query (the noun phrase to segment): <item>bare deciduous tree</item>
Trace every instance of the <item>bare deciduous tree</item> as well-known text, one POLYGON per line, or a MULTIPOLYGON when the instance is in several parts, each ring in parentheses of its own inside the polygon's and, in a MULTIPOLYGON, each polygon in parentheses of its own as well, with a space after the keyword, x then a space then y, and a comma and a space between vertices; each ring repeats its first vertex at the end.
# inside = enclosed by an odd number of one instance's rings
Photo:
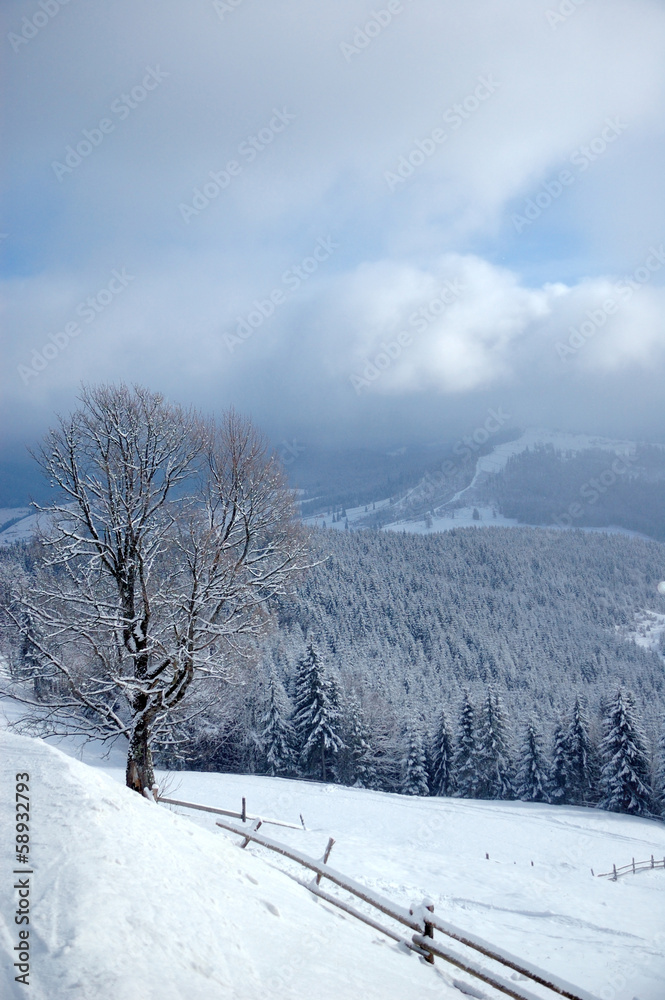
MULTIPOLYGON (((48 693, 46 714, 55 730, 108 738, 122 734, 129 739, 126 784, 139 792, 154 787, 151 741, 167 727, 193 685, 228 675, 228 654, 240 636, 259 636, 268 621, 270 603, 306 565, 307 536, 296 518, 293 499, 278 462, 251 424, 230 410, 220 422, 207 421, 143 388, 111 385, 82 389, 80 408, 50 431, 35 458, 57 492, 58 500, 42 510, 43 528, 35 572, 14 572, 6 614, 32 651, 32 673, 48 693)), ((16 688, 14 696, 31 705, 45 707, 16 688)))

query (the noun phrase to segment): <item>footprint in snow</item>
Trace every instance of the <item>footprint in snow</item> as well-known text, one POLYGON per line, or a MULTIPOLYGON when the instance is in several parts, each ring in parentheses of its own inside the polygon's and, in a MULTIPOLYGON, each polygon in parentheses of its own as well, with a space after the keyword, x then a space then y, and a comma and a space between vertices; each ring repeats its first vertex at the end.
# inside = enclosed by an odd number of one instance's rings
POLYGON ((277 907, 273 904, 263 899, 262 901, 270 913, 271 913, 275 916, 279 917, 280 913, 277 907))

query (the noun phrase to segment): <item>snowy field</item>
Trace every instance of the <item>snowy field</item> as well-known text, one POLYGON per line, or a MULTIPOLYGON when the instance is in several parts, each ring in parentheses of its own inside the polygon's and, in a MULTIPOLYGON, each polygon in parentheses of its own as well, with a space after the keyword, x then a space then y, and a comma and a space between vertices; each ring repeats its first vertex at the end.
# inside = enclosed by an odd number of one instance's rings
MULTIPOLYGON (((32 977, 29 993, 9 976, 1 996, 53 1000, 67 997, 95 1000, 201 1000, 265 998, 417 1000, 462 998, 458 987, 473 981, 442 961, 432 967, 372 929, 320 902, 282 873, 286 869, 302 877, 302 869, 257 846, 240 851, 236 838, 215 828, 213 816, 151 805, 124 788, 119 749, 102 768, 87 766, 47 744, 2 732, 3 843, 12 842, 14 773, 31 773, 32 977)), ((166 776, 170 796, 235 810, 245 795, 248 812, 298 823, 302 813, 307 830, 266 827, 268 835, 320 858, 330 835, 335 838, 331 865, 402 905, 431 898, 438 916, 574 983, 601 1000, 662 1000, 665 995, 665 870, 649 871, 614 882, 591 875, 631 861, 665 856, 665 824, 572 807, 406 797, 337 786, 251 776, 182 772, 166 776)), ((9 878, 2 884, 2 951, 10 956, 18 931, 8 916, 16 907, 9 878)), ((476 982, 471 995, 495 999, 501 995, 476 982)))

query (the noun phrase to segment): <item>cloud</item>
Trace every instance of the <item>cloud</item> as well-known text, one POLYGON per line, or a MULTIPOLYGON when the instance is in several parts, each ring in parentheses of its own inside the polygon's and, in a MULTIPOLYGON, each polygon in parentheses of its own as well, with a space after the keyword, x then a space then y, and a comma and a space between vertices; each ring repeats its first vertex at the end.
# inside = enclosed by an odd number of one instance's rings
MULTIPOLYGON (((538 412, 595 419, 592 388, 616 379, 613 392, 628 401, 630 378, 663 371, 662 272, 657 273, 563 360, 556 348, 611 294, 622 275, 634 273, 665 231, 665 201, 662 197, 665 11, 655 0, 615 0, 583 5, 555 29, 547 20, 548 0, 403 1, 401 13, 348 59, 344 50, 381 5, 354 1, 245 0, 223 16, 211 1, 185 7, 177 0, 98 0, 93 19, 84 4, 72 0, 16 50, 7 43, 3 219, 3 359, 1 414, 6 438, 24 438, 42 427, 53 409, 71 406, 80 379, 135 378, 208 408, 232 401, 271 428, 287 424, 338 435, 369 434, 373 426, 398 435, 439 405, 461 410, 487 391, 521 395, 525 421, 538 412), (81 303, 98 296, 122 267, 134 278, 28 381, 19 373, 74 321, 81 303), (512 219, 566 168, 574 179, 520 231, 512 219), (404 330, 412 339, 360 393, 351 380, 404 330), (283 278, 328 238, 338 245, 296 288, 283 278), (277 293, 278 303, 232 351, 228 341, 257 306, 277 293), (596 150, 609 118, 627 126, 581 169, 580 149, 596 150), (439 312, 429 307, 449 289, 439 312)), ((4 35, 21 32, 26 6, 13 1, 1 13, 4 35)))

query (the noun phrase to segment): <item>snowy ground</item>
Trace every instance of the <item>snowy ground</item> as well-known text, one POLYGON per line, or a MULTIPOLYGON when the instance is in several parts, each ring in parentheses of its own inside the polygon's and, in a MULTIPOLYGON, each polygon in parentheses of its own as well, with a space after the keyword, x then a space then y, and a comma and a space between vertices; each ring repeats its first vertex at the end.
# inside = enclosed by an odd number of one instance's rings
MULTIPOLYGON (((35 1000, 135 1000, 299 998, 310 1000, 462 998, 452 983, 470 980, 441 961, 432 968, 373 930, 319 902, 279 870, 295 866, 257 846, 241 852, 234 837, 215 828, 214 817, 192 812, 182 817, 142 800, 122 786, 122 767, 92 768, 43 743, 1 732, 0 737, 3 788, 2 824, 4 845, 13 842, 13 787, 15 772, 31 772, 32 977, 29 995, 35 1000)), ((523 804, 413 798, 281 779, 183 772, 170 776, 171 796, 236 810, 245 795, 249 812, 307 824, 307 831, 267 827, 269 835, 319 858, 330 835, 336 839, 330 864, 403 905, 430 897, 439 916, 565 978, 603 1000, 664 1000, 665 981, 665 870, 654 870, 612 882, 591 875, 631 860, 665 856, 665 824, 588 810, 523 804)), ((0 929, 2 951, 9 956, 18 936, 11 917, 16 904, 5 864, 0 929)), ((10 976, 2 997, 26 996, 10 976)), ((498 998, 487 986, 475 994, 498 998)))
POLYGON ((665 614, 645 610, 636 616, 635 628, 625 633, 626 637, 645 649, 659 651, 662 636, 665 631, 665 614))

